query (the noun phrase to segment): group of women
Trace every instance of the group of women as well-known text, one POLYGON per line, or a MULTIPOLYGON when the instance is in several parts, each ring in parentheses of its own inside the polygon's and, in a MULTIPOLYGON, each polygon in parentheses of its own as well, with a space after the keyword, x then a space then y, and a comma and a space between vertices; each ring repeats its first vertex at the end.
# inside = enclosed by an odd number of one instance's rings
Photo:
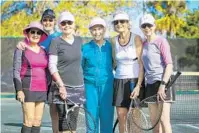
MULTIPOLYGON (((109 41, 104 38, 107 26, 105 20, 99 17, 93 18, 89 25, 90 32, 93 38, 90 42, 83 44, 82 38, 75 35, 75 18, 70 12, 66 11, 61 13, 57 20, 58 25, 61 33, 55 31, 55 26, 56 20, 54 11, 50 9, 46 9, 43 14, 40 22, 31 22, 24 30, 25 40, 18 43, 14 56, 14 64, 13 75, 16 92, 16 98, 21 102, 23 113, 23 126, 20 133, 39 133, 40 129, 45 100, 49 102, 53 133, 67 133, 71 128, 75 131, 77 127, 75 122, 69 129, 67 121, 65 106, 71 107, 71 102, 66 103, 65 101, 67 98, 78 104, 84 104, 88 111, 92 114, 95 119, 97 127, 97 133, 112 133, 114 113, 114 106, 116 106, 117 114, 119 121, 119 129, 120 133, 125 133, 125 128, 126 118, 131 98, 136 98, 139 94, 142 83, 145 77, 147 83, 145 92, 147 97, 157 93, 159 97, 163 99, 166 97, 165 92, 165 84, 167 83, 172 72, 172 63, 170 49, 169 45, 166 39, 155 34, 155 20, 151 14, 145 14, 140 20, 140 27, 147 39, 143 42, 139 36, 131 32, 130 18, 126 12, 117 12, 113 17, 112 23, 118 35, 109 41), (112 74, 114 69, 115 75, 112 74), (50 81, 52 76, 52 83, 50 81)), ((170 114, 170 110, 171 102, 165 102, 162 117, 160 122, 154 130, 154 133, 171 133, 170 114)), ((78 116, 78 110, 69 115, 78 116)), ((151 111, 156 111, 154 106, 151 111)))

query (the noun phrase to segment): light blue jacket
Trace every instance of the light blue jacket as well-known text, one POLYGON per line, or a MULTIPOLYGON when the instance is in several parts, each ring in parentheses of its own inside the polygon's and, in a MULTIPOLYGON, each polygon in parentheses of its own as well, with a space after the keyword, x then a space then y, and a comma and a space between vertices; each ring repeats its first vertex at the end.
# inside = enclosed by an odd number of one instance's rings
POLYGON ((48 35, 48 38, 42 42, 40 43, 41 47, 42 47, 48 52, 50 44, 51 44, 51 40, 54 38, 62 35, 63 34, 59 32, 55 32, 52 34, 48 35))
POLYGON ((82 63, 84 78, 84 82, 87 83, 92 83, 96 85, 104 84, 110 80, 113 80, 112 61, 112 50, 110 42, 109 42, 106 40, 104 44, 101 47, 101 48, 94 42, 96 41, 91 40, 90 42, 83 45, 82 48, 82 63))

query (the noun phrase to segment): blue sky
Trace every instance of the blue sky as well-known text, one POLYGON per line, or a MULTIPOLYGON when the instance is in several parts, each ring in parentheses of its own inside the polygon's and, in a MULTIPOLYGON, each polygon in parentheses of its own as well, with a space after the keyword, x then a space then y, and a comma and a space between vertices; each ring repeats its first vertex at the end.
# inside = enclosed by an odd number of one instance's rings
POLYGON ((192 10, 195 9, 199 9, 199 0, 188 0, 187 7, 188 5, 188 9, 192 10))

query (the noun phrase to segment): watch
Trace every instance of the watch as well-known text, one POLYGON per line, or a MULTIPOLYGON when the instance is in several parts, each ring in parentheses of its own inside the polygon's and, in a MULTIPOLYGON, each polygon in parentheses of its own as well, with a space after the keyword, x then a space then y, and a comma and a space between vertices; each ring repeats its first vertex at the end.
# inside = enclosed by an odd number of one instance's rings
POLYGON ((163 85, 165 85, 168 84, 164 81, 161 81, 162 86, 163 85))

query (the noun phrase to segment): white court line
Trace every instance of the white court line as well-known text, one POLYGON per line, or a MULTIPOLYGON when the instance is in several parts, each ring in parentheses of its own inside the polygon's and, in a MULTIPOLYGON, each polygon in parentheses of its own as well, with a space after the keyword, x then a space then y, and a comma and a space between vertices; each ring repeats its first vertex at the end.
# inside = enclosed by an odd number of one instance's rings
POLYGON ((191 125, 192 124, 173 124, 179 126, 184 126, 189 127, 195 129, 199 129, 199 127, 191 125))

